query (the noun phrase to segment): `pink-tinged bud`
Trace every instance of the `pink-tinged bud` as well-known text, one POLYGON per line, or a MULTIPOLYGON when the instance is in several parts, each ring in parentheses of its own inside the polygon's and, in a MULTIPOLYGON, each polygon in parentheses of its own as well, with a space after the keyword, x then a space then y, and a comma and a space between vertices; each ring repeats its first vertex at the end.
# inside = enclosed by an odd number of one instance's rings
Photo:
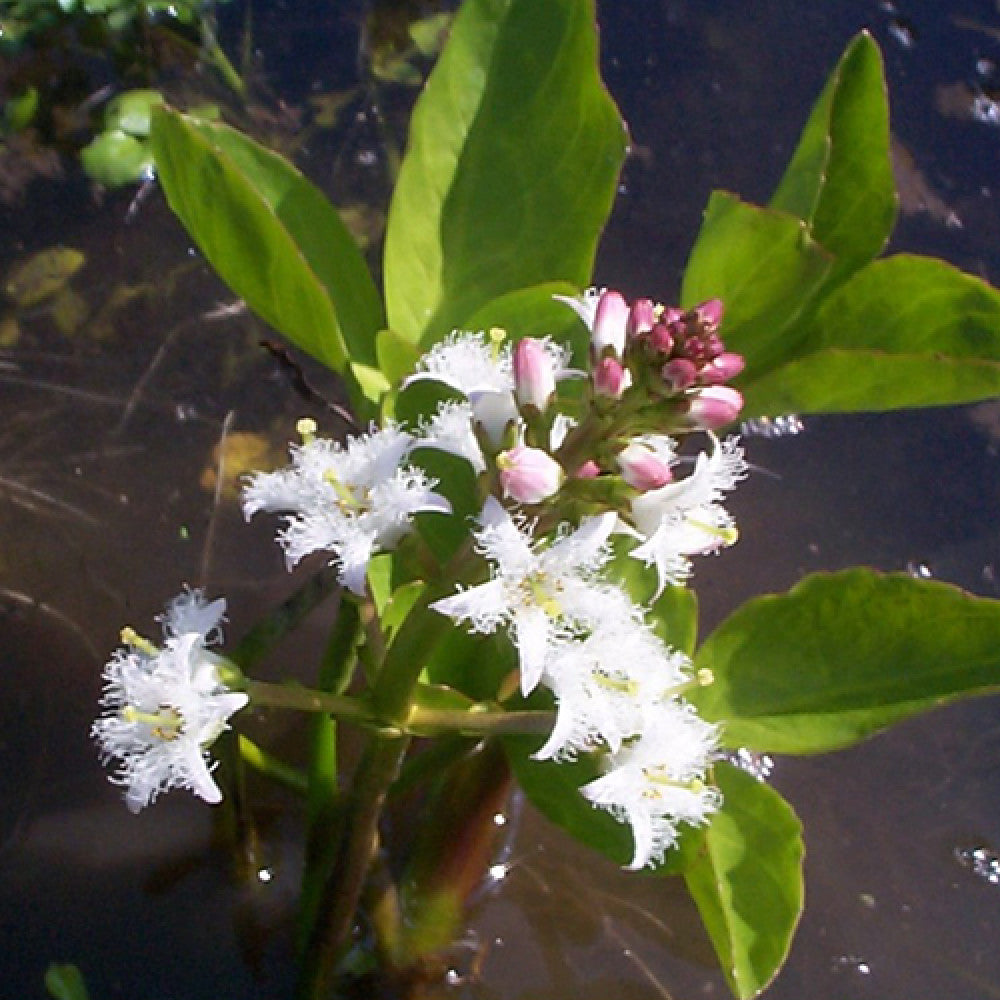
POLYGON ((633 303, 630 310, 627 331, 629 336, 640 336, 651 331, 656 323, 655 308, 653 301, 647 298, 640 298, 633 303))
POLYGON ((574 478, 581 479, 590 479, 597 478, 600 474, 600 468, 594 460, 588 460, 579 467, 574 474, 574 478))
POLYGON ((664 365, 661 372, 663 380, 675 391, 682 391, 695 384, 697 373, 697 367, 690 361, 683 358, 677 358, 664 365))
POLYGON ((605 290, 598 299, 591 335, 591 347, 599 358, 609 346, 618 358, 624 351, 630 310, 625 298, 616 290, 605 290))
POLYGON ((524 338, 516 344, 513 354, 513 371, 517 401, 522 406, 531 405, 543 412, 556 389, 555 365, 553 355, 546 350, 541 342, 533 338, 524 338))
POLYGON ((508 451, 500 453, 496 459, 500 474, 500 480, 505 496, 519 503, 536 504, 554 495, 559 489, 564 477, 563 469, 547 452, 523 445, 519 445, 508 451))
POLYGON ((674 338, 668 325, 663 322, 658 322, 652 328, 650 335, 650 343, 654 350, 664 355, 669 356, 674 346, 674 338))
POLYGON ((616 457, 623 477, 627 484, 642 492, 660 488, 672 480, 672 473, 669 465, 656 456, 652 450, 640 443, 632 442, 616 457))
POLYGON ((593 377, 595 391, 601 395, 608 396, 614 399, 619 399, 622 395, 632 384, 631 374, 617 359, 610 357, 599 359, 594 368, 593 377))
POLYGON ((701 368, 698 378, 701 383, 707 385, 714 385, 726 382, 737 375, 743 370, 745 363, 743 356, 733 352, 723 352, 701 368))
POLYGON ((721 323, 724 311, 724 305, 721 299, 714 298, 702 303, 696 307, 694 311, 700 323, 709 331, 715 332, 721 323))
POLYGON ((692 397, 686 419, 690 426, 705 430, 716 430, 736 420, 743 406, 743 398, 740 392, 728 386, 710 386, 699 391, 692 397))

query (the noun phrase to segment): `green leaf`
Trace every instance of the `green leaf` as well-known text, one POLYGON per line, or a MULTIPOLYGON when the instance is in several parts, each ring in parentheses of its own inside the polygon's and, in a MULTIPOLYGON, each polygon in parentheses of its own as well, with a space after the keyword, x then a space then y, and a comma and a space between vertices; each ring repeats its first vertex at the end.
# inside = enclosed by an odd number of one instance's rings
POLYGON ((116 129, 101 133, 83 148, 80 153, 82 166, 89 177, 95 181, 108 187, 116 187, 137 182, 153 172, 153 155, 148 143, 116 129))
POLYGON ((109 130, 118 129, 137 138, 147 138, 150 133, 152 108, 163 103, 163 97, 160 92, 152 89, 136 89, 124 92, 118 95, 107 104, 104 116, 105 128, 109 130))
POLYGON ((1000 689, 1000 602, 969 595, 947 584, 858 568, 836 573, 809 576, 786 594, 765 596, 744 604, 708 636, 695 657, 696 667, 712 669, 715 682, 690 694, 703 717, 722 723, 724 744, 762 752, 817 753, 851 745, 902 719, 964 697, 1000 689))
POLYGON ((735 767, 721 762, 715 768, 715 780, 724 797, 722 807, 714 816, 696 850, 686 849, 685 881, 701 915, 733 993, 740 998, 756 997, 772 980, 786 958, 803 905, 803 893, 801 825, 794 812, 776 791, 735 767))
POLYGON ((78 967, 71 964, 61 964, 51 963, 46 970, 44 982, 48 993, 56 1000, 88 1000, 89 996, 83 976, 78 967))
POLYGON ((482 306, 460 324, 460 328, 472 331, 486 331, 493 327, 499 327, 507 331, 517 340, 527 337, 543 338, 547 336, 558 342, 571 346, 573 363, 580 365, 586 364, 589 341, 589 333, 573 311, 553 298, 554 295, 577 296, 579 289, 564 282, 548 282, 527 288, 518 289, 494 299, 482 306))
MULTIPOLYGON (((352 375, 364 377, 365 369, 377 371, 375 335, 384 325, 379 297, 360 252, 333 206, 290 163, 227 126, 197 121, 165 108, 154 108, 152 134, 157 169, 169 203, 222 278, 266 321, 299 347, 338 371, 345 372, 352 362, 352 375)), ((380 390, 377 379, 368 386, 369 397, 380 390)))
POLYGON ((797 148, 770 203, 772 208, 796 215, 808 224, 811 236, 837 258, 829 280, 837 280, 874 258, 888 241, 896 218, 897 200, 889 153, 889 108, 879 48, 866 31, 852 41, 827 82, 805 126, 797 148))
POLYGON ((389 214, 384 269, 389 326, 411 342, 429 343, 443 336, 498 296, 545 281, 564 281, 577 288, 589 282, 598 237, 610 210, 626 141, 623 124, 598 75, 594 0, 468 0, 457 13, 448 42, 413 112, 408 143, 389 214))
POLYGON ((743 354, 746 362, 743 382, 794 352, 795 340, 786 332, 807 301, 823 282, 831 265, 830 257, 809 235, 806 223, 790 214, 746 204, 730 193, 715 191, 710 198, 702 226, 690 256, 683 280, 681 299, 686 308, 716 296, 726 303, 722 334, 729 349, 743 354))
POLYGON ((1000 292, 983 281, 936 259, 900 254, 869 264, 828 296, 804 326, 798 348, 801 356, 743 387, 746 399, 745 416, 774 415, 791 412, 876 411, 903 407, 962 403, 1000 395, 1000 292))

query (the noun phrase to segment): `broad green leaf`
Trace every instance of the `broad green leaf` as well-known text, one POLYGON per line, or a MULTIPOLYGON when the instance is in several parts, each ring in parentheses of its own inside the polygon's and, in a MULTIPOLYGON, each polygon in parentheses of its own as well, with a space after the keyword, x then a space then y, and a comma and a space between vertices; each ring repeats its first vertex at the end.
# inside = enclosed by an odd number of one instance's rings
POLYGON ((152 137, 157 170, 169 203, 220 276, 262 317, 296 345, 342 373, 351 364, 376 369, 375 335, 384 325, 379 297, 360 253, 334 207, 289 162, 227 126, 200 122, 163 107, 153 110, 152 137))
POLYGON ((723 795, 723 804, 704 832, 698 849, 685 851, 684 879, 701 915, 733 993, 740 998, 756 997, 772 980, 786 958, 803 905, 803 893, 801 825, 794 812, 776 791, 735 767, 721 762, 715 768, 715 779, 723 795))
POLYGON ((827 82, 807 122, 794 155, 769 205, 797 216, 807 222, 812 237, 837 258, 830 279, 839 279, 875 257, 884 248, 895 222, 897 201, 889 154, 889 111, 881 58, 876 42, 864 31, 853 40, 827 82))
POLYGON ((447 43, 413 112, 408 143, 389 214, 384 269, 389 326, 411 342, 429 343, 444 336, 498 296, 545 281, 562 281, 579 288, 589 282, 598 237, 610 210, 626 141, 624 126, 598 75, 594 0, 470 0, 458 11, 447 43))
POLYGON ((747 416, 800 412, 883 410, 912 406, 962 403, 1000 395, 1000 293, 985 282, 936 259, 901 254, 879 260, 862 269, 829 295, 802 327, 797 359, 744 386, 747 416))
POLYGON ((787 329, 826 276, 831 264, 829 255, 810 238, 805 222, 789 214, 746 204, 730 193, 715 191, 710 198, 702 226, 690 256, 683 280, 681 299, 686 308, 716 296, 726 303, 722 332, 728 348, 744 355, 747 365, 742 381, 750 381, 756 374, 795 352, 796 342, 787 329))
POLYGON ((974 597, 946 584, 858 568, 837 573, 811 575, 785 594, 760 597, 742 606, 708 636, 695 657, 696 667, 712 669, 716 681, 690 695, 704 718, 722 723, 724 744, 762 752, 817 753, 851 745, 904 718, 963 697, 1000 690, 1000 601, 974 597))

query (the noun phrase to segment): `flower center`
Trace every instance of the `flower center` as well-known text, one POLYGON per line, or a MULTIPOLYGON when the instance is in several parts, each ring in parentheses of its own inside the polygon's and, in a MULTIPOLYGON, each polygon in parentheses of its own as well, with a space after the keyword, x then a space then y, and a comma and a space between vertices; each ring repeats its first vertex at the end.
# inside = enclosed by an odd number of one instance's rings
POLYGON ((165 742, 169 742, 179 738, 183 725, 183 719, 179 712, 173 707, 162 705, 154 712, 145 711, 133 705, 127 703, 122 710, 122 717, 126 722, 142 724, 148 727, 150 735, 165 742))
POLYGON ((558 618, 562 616, 563 612, 558 595, 562 589, 558 581, 550 581, 543 572, 536 572, 525 577, 522 586, 524 594, 528 601, 538 607, 552 618, 558 618))

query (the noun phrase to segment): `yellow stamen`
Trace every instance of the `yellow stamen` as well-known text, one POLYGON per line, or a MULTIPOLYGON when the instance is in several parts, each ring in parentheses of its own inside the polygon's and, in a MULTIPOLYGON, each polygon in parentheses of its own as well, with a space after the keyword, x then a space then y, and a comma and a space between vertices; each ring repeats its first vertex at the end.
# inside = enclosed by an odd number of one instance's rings
POLYGON ((122 718, 128 723, 143 723, 149 727, 151 735, 166 742, 171 741, 179 737, 183 722, 182 716, 175 709, 163 706, 156 712, 147 712, 129 704, 122 709, 122 718))
POLYGON ((159 655, 160 651, 153 643, 141 636, 131 626, 127 626, 121 629, 120 636, 121 642, 132 647, 137 650, 151 656, 155 656, 159 655))
POLYGON ((306 417, 298 420, 296 424, 296 430, 302 439, 304 444, 309 444, 314 440, 318 429, 318 425, 314 419, 306 417))
POLYGON ((738 540, 739 534, 738 530, 735 526, 723 527, 719 527, 711 525, 697 519, 689 517, 687 520, 690 525, 712 536, 719 538, 725 546, 732 545, 738 540))

